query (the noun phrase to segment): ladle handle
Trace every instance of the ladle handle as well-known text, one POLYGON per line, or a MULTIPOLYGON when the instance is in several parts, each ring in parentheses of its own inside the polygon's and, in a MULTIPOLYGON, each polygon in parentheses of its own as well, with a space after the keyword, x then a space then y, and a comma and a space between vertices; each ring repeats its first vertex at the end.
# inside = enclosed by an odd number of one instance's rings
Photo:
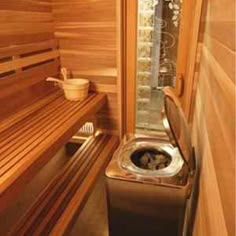
POLYGON ((46 81, 53 82, 57 82, 63 84, 64 82, 63 81, 56 78, 50 77, 49 76, 46 80, 46 81))
POLYGON ((67 69, 64 67, 61 68, 61 73, 63 77, 64 80, 67 80, 67 76, 68 72, 67 74, 67 69))

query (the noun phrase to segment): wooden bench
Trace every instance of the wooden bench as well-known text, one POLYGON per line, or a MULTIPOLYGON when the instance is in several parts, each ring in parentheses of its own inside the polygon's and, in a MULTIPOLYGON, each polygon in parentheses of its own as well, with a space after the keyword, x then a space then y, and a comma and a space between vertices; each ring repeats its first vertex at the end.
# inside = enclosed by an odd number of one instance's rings
POLYGON ((82 102, 72 102, 65 99, 61 91, 56 91, 41 99, 1 122, 0 129, 0 211, 4 209, 16 196, 41 167, 49 161, 62 145, 64 145, 78 130, 85 122, 103 106, 106 101, 106 94, 90 94, 87 99, 82 102))
POLYGON ((80 212, 100 172, 105 167, 111 156, 117 147, 118 143, 118 137, 102 134, 97 134, 96 136, 88 139, 58 174, 48 185, 45 190, 38 198, 27 213, 19 222, 14 230, 9 234, 14 236, 27 235, 53 235, 58 236, 67 234, 76 219, 76 217, 80 212))
MULTIPOLYGON (((84 102, 71 102, 65 99, 63 94, 51 84, 45 82, 45 77, 58 77, 60 65, 58 42, 53 39, 41 42, 15 46, 9 45, 0 49, 0 86, 1 90, 0 97, 0 211, 4 210, 11 203, 37 173, 78 130, 87 121, 94 117, 106 102, 106 94, 90 94, 84 102)), ((77 215, 80 211, 90 192, 97 177, 110 158, 118 143, 118 137, 101 134, 89 139, 56 177, 51 182, 19 224, 12 235, 60 235, 67 232, 77 215)))

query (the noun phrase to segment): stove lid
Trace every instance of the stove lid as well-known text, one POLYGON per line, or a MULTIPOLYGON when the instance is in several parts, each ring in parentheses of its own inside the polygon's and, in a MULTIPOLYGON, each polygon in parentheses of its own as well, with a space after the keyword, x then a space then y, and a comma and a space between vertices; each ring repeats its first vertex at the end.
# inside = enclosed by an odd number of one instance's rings
POLYGON ((181 154, 184 159, 190 170, 194 170, 194 164, 193 149, 192 147, 190 131, 183 111, 181 105, 180 101, 174 93, 172 88, 168 87, 167 87, 163 89, 164 95, 164 117, 163 122, 164 126, 172 144, 175 146, 177 146, 181 154))

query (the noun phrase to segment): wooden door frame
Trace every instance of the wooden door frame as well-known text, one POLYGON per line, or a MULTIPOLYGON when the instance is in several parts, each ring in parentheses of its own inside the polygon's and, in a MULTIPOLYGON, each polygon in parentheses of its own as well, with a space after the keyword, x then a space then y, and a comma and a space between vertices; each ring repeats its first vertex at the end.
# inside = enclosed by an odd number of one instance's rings
POLYGON ((137 38, 137 16, 138 0, 119 0, 121 4, 121 28, 122 32, 121 37, 122 41, 121 45, 122 75, 121 81, 123 81, 120 87, 121 91, 121 103, 123 115, 123 120, 122 118, 123 126, 123 133, 125 134, 130 133, 134 133, 135 129, 135 123, 136 89, 136 70, 137 38))
POLYGON ((203 0, 188 1, 184 0, 182 7, 182 12, 180 26, 179 40, 178 49, 178 56, 176 68, 176 73, 177 77, 175 90, 177 95, 179 96, 187 119, 190 123, 193 115, 194 107, 194 103, 193 103, 195 95, 194 90, 194 84, 196 84, 195 70, 197 53, 198 41, 199 32, 200 28, 200 22, 203 0))
MULTIPOLYGON (((122 34, 121 38, 122 42, 121 44, 122 78, 121 77, 122 83, 120 87, 122 96, 121 97, 121 105, 123 108, 122 112, 123 133, 135 133, 135 120, 136 92, 136 71, 137 39, 137 20, 138 0, 119 0, 121 3, 121 26, 122 34)), ((187 118, 189 121, 193 110, 193 92, 194 81, 195 63, 197 51, 198 38, 198 34, 200 26, 200 22, 201 8, 203 0, 188 1, 184 0, 182 7, 182 13, 180 25, 180 36, 179 41, 183 42, 178 45, 178 53, 177 70, 176 72, 177 78, 175 90, 181 100, 187 118), (180 76, 182 73, 183 77, 180 76)))

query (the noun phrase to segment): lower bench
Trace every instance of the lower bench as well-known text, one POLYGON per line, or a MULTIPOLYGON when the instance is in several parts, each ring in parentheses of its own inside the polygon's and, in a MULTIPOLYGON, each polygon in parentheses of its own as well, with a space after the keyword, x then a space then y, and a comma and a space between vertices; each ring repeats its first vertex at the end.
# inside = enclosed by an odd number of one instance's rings
POLYGON ((64 235, 68 232, 75 221, 77 216, 81 211, 93 187, 98 176, 105 167, 114 151, 117 147, 119 142, 118 137, 104 134, 98 134, 93 137, 90 137, 80 148, 76 153, 57 175, 48 185, 29 210, 18 223, 10 234, 16 236, 25 235, 44 235, 56 235, 54 236, 64 235))

